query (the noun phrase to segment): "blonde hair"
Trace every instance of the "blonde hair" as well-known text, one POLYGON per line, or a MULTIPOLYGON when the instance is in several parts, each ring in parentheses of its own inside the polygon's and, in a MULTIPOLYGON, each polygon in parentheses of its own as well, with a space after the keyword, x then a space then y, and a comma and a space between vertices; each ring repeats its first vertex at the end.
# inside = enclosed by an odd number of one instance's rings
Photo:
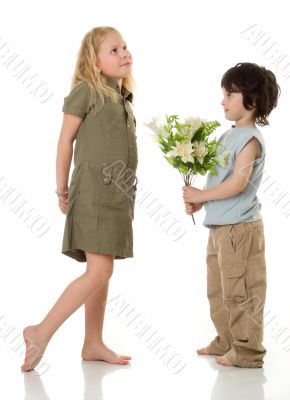
MULTIPOLYGON (((91 95, 91 100, 96 103, 97 99, 97 92, 99 99, 98 109, 103 106, 105 96, 107 96, 114 102, 118 102, 119 94, 107 84, 106 78, 98 69, 96 65, 98 60, 98 52, 101 44, 109 33, 116 33, 120 34, 115 28, 106 26, 101 27, 96 27, 86 33, 86 34, 82 40, 80 48, 78 52, 76 64, 71 83, 71 90, 82 81, 86 81, 90 87, 91 95)), ((133 91, 134 83, 132 76, 130 75, 122 80, 122 84, 127 90, 131 92, 133 91)))

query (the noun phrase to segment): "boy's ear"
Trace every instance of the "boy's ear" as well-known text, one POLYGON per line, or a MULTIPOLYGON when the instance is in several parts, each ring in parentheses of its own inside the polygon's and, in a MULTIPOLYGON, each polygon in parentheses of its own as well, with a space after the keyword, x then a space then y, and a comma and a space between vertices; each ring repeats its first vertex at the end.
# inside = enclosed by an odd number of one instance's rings
POLYGON ((256 96, 254 96, 253 99, 253 106, 255 109, 256 105, 256 96))

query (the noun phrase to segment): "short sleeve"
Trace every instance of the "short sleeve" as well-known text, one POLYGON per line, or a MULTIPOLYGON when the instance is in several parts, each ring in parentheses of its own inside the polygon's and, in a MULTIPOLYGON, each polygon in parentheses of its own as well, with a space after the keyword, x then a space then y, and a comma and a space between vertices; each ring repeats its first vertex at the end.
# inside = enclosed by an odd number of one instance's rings
POLYGON ((89 85, 84 81, 79 82, 70 92, 68 96, 64 97, 64 102, 62 110, 65 113, 73 114, 78 116, 82 118, 89 112, 91 105, 91 95, 89 85))
POLYGON ((247 135, 240 140, 235 150, 235 159, 242 150, 249 142, 251 139, 256 138, 260 145, 261 149, 261 154, 259 158, 257 159, 263 159, 265 155, 265 146, 263 138, 259 135, 254 133, 247 135))

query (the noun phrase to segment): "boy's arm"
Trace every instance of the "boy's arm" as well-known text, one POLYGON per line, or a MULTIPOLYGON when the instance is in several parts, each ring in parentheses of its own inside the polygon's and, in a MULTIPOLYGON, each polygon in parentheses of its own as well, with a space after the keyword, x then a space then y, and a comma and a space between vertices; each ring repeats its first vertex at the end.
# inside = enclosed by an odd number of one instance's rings
POLYGON ((226 180, 218 185, 212 188, 208 189, 202 191, 202 201, 216 200, 231 197, 242 192, 247 185, 252 172, 254 162, 260 152, 260 146, 259 142, 256 138, 252 138, 247 144, 241 151, 238 155, 235 162, 233 172, 231 176, 226 180))
POLYGON ((256 158, 260 155, 261 149, 259 142, 256 138, 252 138, 241 151, 238 155, 236 159, 232 175, 225 181, 212 188, 202 190, 195 188, 184 188, 184 200, 187 202, 197 203, 228 198, 242 192, 248 183, 253 168, 253 164, 256 158))

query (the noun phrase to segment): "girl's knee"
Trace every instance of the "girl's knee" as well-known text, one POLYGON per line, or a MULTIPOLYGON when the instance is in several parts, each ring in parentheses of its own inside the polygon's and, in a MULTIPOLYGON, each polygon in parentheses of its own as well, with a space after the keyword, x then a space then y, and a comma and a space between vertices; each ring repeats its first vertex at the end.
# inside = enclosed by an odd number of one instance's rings
POLYGON ((111 277, 113 273, 113 256, 104 254, 94 253, 86 253, 87 259, 87 272, 91 277, 91 279, 97 283, 103 283, 108 282, 111 277))

